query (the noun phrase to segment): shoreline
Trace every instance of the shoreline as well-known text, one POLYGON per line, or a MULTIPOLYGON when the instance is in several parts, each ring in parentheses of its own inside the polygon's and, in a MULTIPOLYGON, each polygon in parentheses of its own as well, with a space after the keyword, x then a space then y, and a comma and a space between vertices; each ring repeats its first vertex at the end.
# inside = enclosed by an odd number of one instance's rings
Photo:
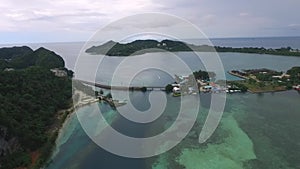
POLYGON ((57 144, 57 140, 61 137, 63 133, 63 129, 65 128, 67 123, 69 122, 71 118, 74 115, 75 109, 73 105, 68 109, 66 110, 70 110, 64 118, 64 120, 61 120, 61 124, 60 127, 54 132, 57 132, 57 135, 55 139, 55 142, 54 142, 51 154, 43 166, 44 167, 50 163, 51 163, 52 158, 59 152, 59 148, 57 148, 61 145, 57 144))
MULTIPOLYGON (((53 157, 59 152, 59 148, 60 144, 57 144, 57 140, 62 136, 63 130, 66 125, 70 121, 71 117, 75 115, 74 112, 76 112, 76 110, 89 105, 95 103, 99 101, 98 99, 92 99, 92 97, 89 97, 89 100, 82 101, 84 100, 79 100, 74 106, 74 102, 73 97, 71 100, 72 102, 69 108, 60 110, 57 111, 55 117, 55 122, 51 125, 49 130, 47 132, 49 135, 50 140, 53 140, 53 142, 48 142, 43 146, 46 146, 46 144, 51 144, 51 149, 49 150, 50 152, 47 157, 41 158, 41 154, 40 152, 44 147, 41 148, 38 153, 38 157, 34 162, 33 160, 32 164, 27 168, 30 169, 38 167, 45 169, 44 168, 51 163, 53 157)), ((81 98, 85 98, 89 96, 87 95, 81 91, 76 90, 80 95, 81 98)), ((74 98, 74 94, 77 92, 73 92, 73 96, 74 98)))
POLYGON ((290 91, 294 91, 292 90, 283 89, 281 90, 272 90, 268 91, 270 90, 262 91, 256 91, 248 90, 249 93, 254 94, 259 94, 270 93, 281 92, 290 91))
POLYGON ((241 75, 237 73, 235 73, 231 70, 232 71, 227 71, 227 73, 231 75, 245 80, 245 79, 249 79, 249 78, 241 75))
POLYGON ((50 141, 45 142, 45 144, 39 149, 30 153, 31 163, 28 167, 24 167, 24 169, 34 169, 38 167, 43 169, 47 166, 51 159, 52 155, 55 150, 56 146, 56 143, 55 143, 57 139, 61 133, 63 128, 67 121, 68 121, 75 110, 75 109, 72 103, 69 108, 58 110, 55 114, 55 120, 53 124, 49 126, 49 128, 46 132, 48 135, 50 141), (42 152, 45 147, 49 146, 50 143, 50 149, 47 151, 50 151, 50 154, 43 154, 42 152))
POLYGON ((125 104, 123 104, 112 106, 109 101, 105 100, 95 99, 90 96, 86 95, 84 92, 77 90, 73 93, 79 93, 81 100, 78 101, 74 106, 73 102, 69 109, 65 109, 58 111, 58 113, 63 112, 67 113, 66 114, 58 115, 57 121, 58 119, 60 122, 59 128, 58 126, 50 132, 53 133, 57 132, 57 133, 54 144, 53 145, 51 154, 44 164, 40 167, 44 168, 51 163, 52 159, 59 153, 60 149, 59 147, 65 143, 59 143, 57 142, 63 135, 64 130, 67 126, 70 121, 75 114, 76 116, 76 111, 78 111, 80 109, 90 105, 98 102, 98 103, 102 101, 107 103, 108 104, 113 108, 111 109, 115 109, 115 107, 123 106, 125 104), (83 100, 84 98, 84 102, 83 100))

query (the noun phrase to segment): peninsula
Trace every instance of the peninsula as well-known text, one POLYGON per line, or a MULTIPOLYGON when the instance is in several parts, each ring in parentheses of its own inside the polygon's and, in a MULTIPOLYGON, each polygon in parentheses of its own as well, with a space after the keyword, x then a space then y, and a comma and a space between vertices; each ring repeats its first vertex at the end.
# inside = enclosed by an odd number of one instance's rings
POLYGON ((258 48, 256 47, 246 47, 240 48, 226 47, 203 45, 199 45, 189 44, 181 41, 165 40, 160 41, 154 40, 136 40, 129 43, 122 43, 111 41, 109 41, 99 46, 93 46, 87 49, 85 52, 91 54, 98 54, 110 56, 124 56, 137 55, 147 53, 168 51, 169 52, 185 52, 189 51, 204 52, 225 52, 244 53, 267 54, 273 55, 292 56, 300 56, 300 49, 293 49, 290 47, 284 47, 276 49, 271 48, 267 49, 263 47, 258 48))
POLYGON ((250 92, 255 93, 273 92, 293 89, 300 91, 300 67, 292 67, 292 68, 288 70, 285 72, 279 72, 277 71, 264 68, 260 69, 238 70, 234 70, 227 72, 230 74, 238 77, 243 79, 245 80, 235 81, 231 81, 232 84, 246 86, 250 92))

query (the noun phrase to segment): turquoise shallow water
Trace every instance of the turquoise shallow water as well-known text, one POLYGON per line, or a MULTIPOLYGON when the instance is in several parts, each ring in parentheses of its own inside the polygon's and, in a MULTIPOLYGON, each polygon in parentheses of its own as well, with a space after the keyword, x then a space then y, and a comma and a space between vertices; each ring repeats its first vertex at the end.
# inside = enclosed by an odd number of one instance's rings
POLYGON ((299 124, 300 114, 299 108, 300 94, 294 91, 287 91, 289 92, 271 93, 259 95, 254 94, 234 95, 229 96, 227 103, 227 107, 220 125, 218 129, 207 143, 201 145, 193 141, 194 137, 189 137, 171 151, 158 157, 152 168, 158 169, 167 168, 207 169, 228 168, 232 169, 253 168, 269 169, 276 168, 299 168, 300 164, 298 159, 300 147, 300 128, 299 124))
MULTIPOLYGON (((207 106, 209 102, 209 96, 201 96, 203 106, 199 113, 197 121, 190 133, 183 141, 170 151, 155 157, 143 159, 133 159, 120 157, 107 152, 93 143, 84 132, 76 119, 76 116, 71 117, 70 124, 65 126, 64 133, 69 136, 61 140, 60 149, 48 167, 48 169, 64 168, 131 168, 135 169, 150 168, 158 169, 169 168, 175 169, 177 168, 196 169, 233 168, 231 169, 248 168, 299 168, 300 164, 298 158, 300 155, 300 128, 299 124, 300 114, 300 93, 293 91, 286 92, 262 94, 241 94, 229 95, 227 101, 225 111, 223 117, 219 126, 213 135, 205 144, 198 144, 198 135, 207 113, 207 106)), ((150 135, 158 133, 169 127, 176 116, 176 108, 171 105, 155 125, 143 127, 139 127, 117 118, 116 119, 113 126, 118 130, 129 135, 137 135, 146 132, 150 135), (124 128, 124 124, 128 125, 128 131, 124 128)), ((105 104, 100 105, 107 114, 107 119, 113 119, 119 116, 105 104)), ((175 104, 180 101, 179 98, 170 97, 171 103, 175 104)), ((79 110, 86 113, 89 113, 89 107, 79 110)), ((135 96, 142 97, 139 94, 135 96)))
POLYGON ((259 95, 255 95, 247 98, 247 102, 244 104, 251 103, 254 105, 245 107, 246 112, 247 112, 245 120, 241 120, 240 125, 253 141, 254 145, 254 149, 257 156, 256 160, 249 161, 247 164, 255 167, 253 168, 300 168, 300 163, 299 159, 300 155, 300 104, 299 106, 300 97, 299 93, 294 91, 288 91, 290 92, 271 93, 259 95))

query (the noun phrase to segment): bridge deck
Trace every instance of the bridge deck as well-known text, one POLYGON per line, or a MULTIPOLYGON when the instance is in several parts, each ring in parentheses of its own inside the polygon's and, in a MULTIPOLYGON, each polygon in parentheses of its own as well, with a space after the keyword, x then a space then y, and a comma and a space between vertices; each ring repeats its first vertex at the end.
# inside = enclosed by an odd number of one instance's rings
POLYGON ((142 87, 138 86, 128 86, 130 87, 124 86, 114 86, 106 85, 99 83, 90 82, 81 80, 76 80, 86 84, 94 86, 105 89, 116 90, 134 90, 139 91, 143 90, 144 87, 149 91, 158 90, 162 91, 165 90, 165 87, 157 86, 147 86, 142 87))

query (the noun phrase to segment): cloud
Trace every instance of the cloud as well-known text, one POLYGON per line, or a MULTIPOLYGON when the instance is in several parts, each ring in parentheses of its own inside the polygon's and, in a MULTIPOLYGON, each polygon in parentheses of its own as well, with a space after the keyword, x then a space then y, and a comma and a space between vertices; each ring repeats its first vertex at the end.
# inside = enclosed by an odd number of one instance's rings
POLYGON ((208 14, 200 18, 201 22, 206 25, 212 25, 216 23, 217 17, 215 15, 211 14, 208 14))
POLYGON ((249 13, 243 12, 239 14, 239 16, 243 17, 251 15, 249 13))
MULTIPOLYGON (((281 34, 300 36, 300 31, 297 31, 299 24, 290 22, 300 20, 300 14, 298 8, 300 5, 300 1, 292 0, 283 1, 281 0, 272 0, 272 8, 270 8, 270 0, 235 1, 237 0, 220 1, 204 0, 191 0, 189 1, 181 0, 112 0, 114 1, 102 0, 37 0, 23 1, 17 0, 1 0, 0 7, 1 12, 0 21, 0 33, 4 34, 5 32, 28 33, 28 37, 39 35, 43 33, 57 38, 57 42, 65 38, 62 36, 56 36, 67 34, 71 37, 85 37, 87 38, 100 28, 114 21, 124 17, 145 12, 159 12, 171 14, 186 19, 200 28, 207 34, 212 37, 249 36, 275 36, 280 33, 281 34), (280 32, 275 29, 265 29, 268 28, 281 28, 280 32)), ((168 21, 159 21, 148 19, 130 23, 134 27, 141 28, 145 26, 151 27, 164 28, 175 23, 168 21)), ((115 29, 122 29, 116 25, 115 29)))
POLYGON ((3 30, 8 30, 5 25, 15 25, 16 29, 12 30, 12 31, 28 29, 34 30, 37 29, 47 30, 51 31, 59 29, 66 29, 81 30, 86 28, 84 27, 96 27, 90 25, 96 25, 98 26, 106 24, 111 21, 122 16, 132 14, 132 11, 140 12, 145 11, 152 8, 152 5, 150 1, 144 0, 143 1, 139 0, 130 2, 117 0, 113 1, 101 1, 79 0, 75 1, 67 0, 45 0, 41 3, 36 1, 30 1, 26 3, 20 3, 14 0, 10 1, 5 0, 3 1, 7 1, 7 5, 0 7, 1 10, 4 15, 0 18, 1 28, 3 30), (51 24, 54 26, 49 26, 51 24))
POLYGON ((291 28, 299 27, 300 29, 300 24, 289 24, 288 27, 293 27, 291 28))

